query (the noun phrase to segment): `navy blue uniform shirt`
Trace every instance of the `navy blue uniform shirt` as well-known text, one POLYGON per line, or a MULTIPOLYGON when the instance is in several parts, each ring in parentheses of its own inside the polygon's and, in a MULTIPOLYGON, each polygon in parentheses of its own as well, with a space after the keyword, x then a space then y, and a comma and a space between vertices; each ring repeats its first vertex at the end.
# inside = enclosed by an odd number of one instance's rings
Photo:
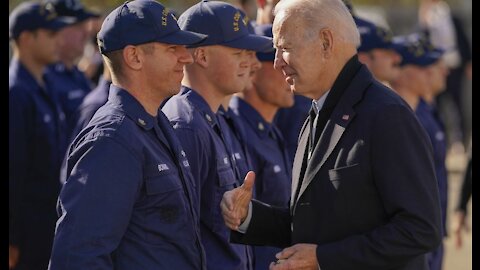
POLYGON ((85 97, 92 89, 90 82, 83 73, 75 66, 71 69, 66 68, 64 64, 60 63, 48 66, 46 76, 49 82, 49 87, 59 94, 59 101, 66 116, 68 137, 70 137, 76 124, 74 117, 77 109, 80 105, 85 97))
POLYGON ((428 104, 421 98, 420 101, 415 111, 415 113, 420 122, 427 132, 433 147, 433 154, 436 176, 438 184, 440 199, 440 203, 442 214, 442 219, 443 235, 447 234, 446 226, 447 200, 448 190, 447 171, 445 162, 446 160, 446 140, 444 127, 434 108, 428 104))
POLYGON ((232 111, 238 114, 239 118, 234 119, 242 121, 240 125, 244 126, 245 134, 246 138, 245 142, 252 162, 253 169, 256 174, 255 189, 255 193, 256 199, 274 206, 284 207, 288 207, 291 193, 291 169, 292 165, 288 158, 288 154, 284 146, 284 141, 280 132, 273 123, 269 123, 250 105, 242 99, 237 97, 233 97, 230 104, 232 111))
MULTIPOLYGON (((240 125, 244 126, 245 134, 245 141, 256 177, 254 191, 254 197, 258 200, 274 206, 283 207, 288 207, 291 193, 291 163, 281 134, 274 124, 267 123, 262 116, 250 105, 241 98, 234 96, 230 103, 231 110, 239 116, 235 121, 241 121, 240 125)), ((269 264, 276 260, 274 255, 282 250, 280 248, 270 247, 254 246, 255 265, 255 269, 261 270, 268 269, 269 264)))
POLYGON ((298 143, 300 132, 303 125, 309 114, 309 111, 311 107, 312 100, 306 97, 299 95, 294 95, 295 102, 292 107, 279 109, 275 117, 274 122, 281 132, 284 138, 290 159, 290 162, 293 164, 294 159, 298 143))
MULTIPOLYGON (((225 139, 227 148, 230 154, 233 167, 239 184, 243 184, 246 174, 253 169, 251 163, 251 159, 248 152, 245 141, 247 139, 242 123, 238 120, 239 116, 233 113, 233 111, 228 107, 226 111, 223 106, 220 106, 219 110, 217 111, 218 121, 225 139)), ((246 246, 248 269, 253 269, 253 250, 251 246, 246 246)))
POLYGON ((226 111, 221 105, 217 113, 220 127, 227 143, 226 142, 227 150, 230 152, 232 165, 237 168, 236 173, 237 178, 240 184, 243 184, 244 179, 248 171, 252 170, 252 166, 248 152, 245 142, 245 133, 244 128, 241 122, 242 121, 234 120, 240 116, 236 116, 229 107, 226 111))
POLYGON ((162 109, 174 127, 177 136, 185 149, 197 187, 197 193, 200 198, 201 226, 201 235, 207 258, 207 269, 212 270, 217 269, 225 270, 247 269, 248 265, 247 248, 243 245, 229 243, 230 231, 224 223, 220 207, 221 200, 225 192, 239 186, 239 184, 232 166, 230 156, 224 142, 224 137, 221 131, 216 114, 212 111, 206 101, 195 91, 186 87, 182 86, 179 94, 173 96, 166 102, 162 109))
POLYGON ((165 116, 160 111, 156 118, 148 114, 137 100, 126 91, 111 84, 108 102, 97 111, 88 125, 75 139, 70 146, 67 164, 68 179, 62 189, 59 199, 59 208, 60 216, 54 241, 50 269, 156 269, 205 269, 205 261, 199 237, 199 222, 194 183, 185 154, 165 116))
POLYGON ((38 269, 47 267, 54 233, 56 219, 55 206, 60 188, 59 177, 60 167, 66 148, 64 115, 55 100, 55 96, 46 88, 40 86, 29 72, 15 57, 10 63, 9 74, 9 220, 9 243, 19 247, 21 259, 16 269, 38 269))
POLYGON ((93 116, 98 109, 106 103, 108 96, 111 81, 106 80, 102 75, 96 88, 86 95, 73 117, 75 125, 71 138, 72 141, 78 133, 86 126, 93 116))

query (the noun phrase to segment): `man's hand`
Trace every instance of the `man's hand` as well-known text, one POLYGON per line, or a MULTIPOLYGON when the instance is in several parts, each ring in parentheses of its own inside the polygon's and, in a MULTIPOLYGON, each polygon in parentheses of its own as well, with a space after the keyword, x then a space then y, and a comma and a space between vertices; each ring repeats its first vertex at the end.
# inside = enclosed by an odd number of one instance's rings
POLYGON ((229 191, 225 192, 222 199, 220 205, 225 223, 227 227, 233 230, 237 230, 240 225, 245 219, 248 213, 249 204, 251 200, 253 191, 253 187, 255 178, 255 172, 249 171, 245 177, 244 183, 241 186, 229 191))
POLYGON ((317 244, 297 244, 287 248, 276 254, 277 262, 271 262, 269 269, 272 270, 286 270, 295 269, 314 270, 318 270, 319 266, 316 255, 317 244))

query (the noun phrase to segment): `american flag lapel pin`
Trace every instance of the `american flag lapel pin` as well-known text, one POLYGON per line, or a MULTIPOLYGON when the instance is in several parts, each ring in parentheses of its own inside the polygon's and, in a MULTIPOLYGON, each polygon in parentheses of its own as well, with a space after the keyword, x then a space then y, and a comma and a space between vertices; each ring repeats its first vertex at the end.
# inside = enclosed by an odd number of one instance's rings
POLYGON ((342 116, 342 120, 348 121, 347 120, 349 119, 349 115, 346 114, 342 116))

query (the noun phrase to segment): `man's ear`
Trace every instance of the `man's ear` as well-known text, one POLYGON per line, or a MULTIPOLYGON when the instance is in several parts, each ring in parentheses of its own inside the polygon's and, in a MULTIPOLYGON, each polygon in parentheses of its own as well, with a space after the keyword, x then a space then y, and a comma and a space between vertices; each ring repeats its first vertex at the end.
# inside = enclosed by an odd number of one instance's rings
POLYGON ((131 45, 128 45, 123 49, 122 54, 125 65, 134 70, 139 70, 143 67, 143 62, 144 54, 140 47, 131 45))
POLYGON ((15 42, 18 44, 30 44, 31 40, 33 40, 35 36, 36 35, 32 32, 34 31, 22 31, 18 37, 15 42))
POLYGON ((261 8, 265 8, 264 7, 266 3, 266 0, 256 0, 257 7, 261 8))
POLYGON ((368 53, 363 52, 359 52, 357 53, 358 57, 358 60, 362 63, 367 64, 365 63, 369 63, 371 57, 370 57, 368 53))
POLYGON ((194 62, 204 68, 208 66, 208 58, 209 60, 208 53, 208 49, 204 47, 198 47, 193 50, 193 54, 192 54, 194 62))
POLYGON ((333 35, 332 31, 328 28, 323 28, 322 30, 321 28, 319 35, 320 35, 321 45, 322 46, 321 48, 323 52, 327 54, 328 57, 331 53, 333 49, 334 44, 333 39, 333 35))

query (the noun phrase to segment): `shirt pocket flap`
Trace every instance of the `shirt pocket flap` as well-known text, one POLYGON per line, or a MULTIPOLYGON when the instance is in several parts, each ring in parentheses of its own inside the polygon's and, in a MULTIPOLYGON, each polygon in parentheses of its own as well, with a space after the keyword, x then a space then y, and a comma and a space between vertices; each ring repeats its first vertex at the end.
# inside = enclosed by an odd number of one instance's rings
POLYGON ((181 189, 182 187, 180 180, 177 173, 173 171, 169 171, 168 173, 157 174, 156 176, 152 176, 146 179, 146 191, 147 195, 161 194, 181 189))
POLYGON ((236 182, 236 180, 232 170, 228 167, 229 168, 219 168, 217 172, 219 181, 219 185, 220 187, 231 186, 235 184, 236 182))

